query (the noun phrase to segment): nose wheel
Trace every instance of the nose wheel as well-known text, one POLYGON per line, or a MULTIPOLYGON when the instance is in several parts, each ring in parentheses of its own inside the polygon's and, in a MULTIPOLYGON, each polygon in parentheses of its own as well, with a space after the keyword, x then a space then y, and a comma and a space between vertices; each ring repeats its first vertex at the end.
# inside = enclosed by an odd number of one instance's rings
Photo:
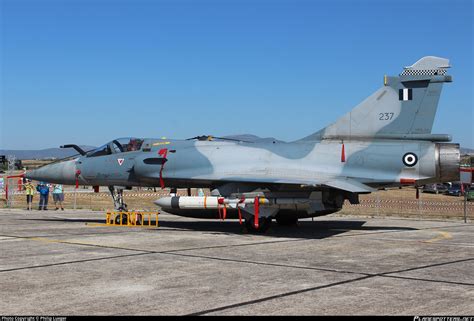
POLYGON ((115 224, 118 225, 127 225, 128 220, 128 216, 127 214, 123 214, 121 215, 116 215, 115 218, 115 224))

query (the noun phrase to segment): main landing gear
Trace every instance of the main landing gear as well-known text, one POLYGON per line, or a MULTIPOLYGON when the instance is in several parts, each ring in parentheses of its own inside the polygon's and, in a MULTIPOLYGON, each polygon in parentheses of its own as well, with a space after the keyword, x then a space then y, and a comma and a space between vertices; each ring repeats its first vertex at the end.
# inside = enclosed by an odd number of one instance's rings
POLYGON ((264 233, 270 228, 272 220, 272 217, 260 217, 259 220, 259 225, 257 229, 255 226, 255 221, 253 215, 250 219, 245 219, 245 226, 248 232, 253 233, 259 233, 263 234, 264 233))

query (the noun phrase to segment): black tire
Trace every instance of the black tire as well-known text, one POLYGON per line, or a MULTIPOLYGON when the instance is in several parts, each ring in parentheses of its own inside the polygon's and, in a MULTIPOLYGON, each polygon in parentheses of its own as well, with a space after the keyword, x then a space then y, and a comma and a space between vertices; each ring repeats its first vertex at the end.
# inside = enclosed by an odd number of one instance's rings
POLYGON ((142 220, 143 220, 142 214, 136 214, 136 224, 137 226, 142 224, 142 220))
POLYGON ((245 221, 245 225, 247 229, 247 231, 251 233, 262 234, 266 232, 270 227, 272 221, 272 217, 264 218, 259 218, 259 225, 258 229, 255 228, 254 223, 254 219, 253 217, 250 219, 246 219, 245 221))
POLYGON ((276 221, 279 225, 284 226, 291 226, 296 225, 298 221, 298 217, 296 216, 278 216, 277 214, 276 219, 276 221))
MULTIPOLYGON (((122 225, 127 225, 127 221, 128 217, 127 214, 123 214, 121 215, 122 219, 122 225)), ((115 218, 115 223, 116 225, 120 225, 120 215, 116 215, 115 218)))

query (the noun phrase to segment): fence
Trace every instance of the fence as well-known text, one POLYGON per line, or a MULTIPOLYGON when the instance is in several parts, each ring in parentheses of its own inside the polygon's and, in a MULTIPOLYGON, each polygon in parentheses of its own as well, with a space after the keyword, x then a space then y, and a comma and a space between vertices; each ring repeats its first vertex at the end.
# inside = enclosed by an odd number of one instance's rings
MULTIPOLYGON (((399 190, 378 191, 374 193, 360 196, 360 205, 351 205, 346 201, 340 214, 345 214, 382 217, 387 216, 410 217, 414 218, 455 219, 462 219, 464 215, 463 197, 458 197, 420 193, 420 199, 415 199, 415 191, 412 187, 399 190)), ((74 194, 76 193, 76 209, 99 210, 113 209, 112 198, 108 192, 94 193, 92 189, 86 189, 80 188, 75 192, 73 187, 65 187, 65 208, 74 208, 74 194)), ((153 190, 141 189, 141 190, 124 191, 124 197, 129 209, 144 211, 156 211, 157 207, 153 202, 161 197, 169 195, 169 190, 158 189, 155 193, 153 190)), ((11 187, 10 205, 14 208, 26 208, 26 197, 23 191, 19 191, 19 185, 13 181, 11 187)), ((467 216, 471 221, 474 217, 474 202, 467 202, 467 216)), ((5 190, 0 197, 0 207, 6 207, 5 190)), ((40 196, 36 193, 32 204, 37 205, 40 196)), ((186 195, 186 190, 178 190, 178 195, 186 195)), ((55 209, 50 196, 49 209, 55 209)))
MULTIPOLYGON (((391 216, 432 219, 464 219, 464 198, 452 196, 420 193, 420 198, 416 200, 414 189, 405 189, 400 191, 394 190, 384 191, 380 191, 367 195, 362 195, 360 204, 352 205, 346 201, 342 214, 348 214, 374 216, 391 216)), ((469 219, 474 218, 474 202, 467 202, 467 215, 469 219)))
MULTIPOLYGON (((109 192, 102 192, 96 193, 90 188, 84 188, 80 187, 76 190, 71 186, 64 186, 64 208, 70 209, 103 210, 112 209, 114 205, 109 192)), ((141 190, 124 191, 124 197, 129 209, 138 209, 144 211, 156 211, 157 207, 153 202, 158 198, 169 195, 169 190, 157 190, 156 192, 143 189, 141 190)), ((24 191, 19 188, 18 184, 11 184, 9 190, 9 200, 7 203, 6 190, 0 188, 0 208, 4 207, 17 208, 26 208, 26 195, 24 191)), ((52 196, 50 192, 48 204, 48 210, 55 209, 52 196)), ((33 198, 33 208, 37 208, 39 201, 39 195, 37 192, 33 198)), ((186 195, 186 190, 180 190, 177 195, 186 195)))

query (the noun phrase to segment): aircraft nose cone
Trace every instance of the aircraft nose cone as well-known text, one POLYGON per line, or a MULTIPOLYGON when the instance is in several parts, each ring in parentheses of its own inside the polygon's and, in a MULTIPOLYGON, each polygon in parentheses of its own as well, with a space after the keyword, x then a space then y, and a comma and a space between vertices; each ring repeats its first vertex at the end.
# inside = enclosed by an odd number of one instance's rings
POLYGON ((40 181, 51 183, 56 183, 68 185, 75 185, 76 176, 75 178, 76 169, 75 160, 70 160, 66 161, 60 162, 47 165, 34 170, 28 171, 25 176, 30 179, 40 181))

